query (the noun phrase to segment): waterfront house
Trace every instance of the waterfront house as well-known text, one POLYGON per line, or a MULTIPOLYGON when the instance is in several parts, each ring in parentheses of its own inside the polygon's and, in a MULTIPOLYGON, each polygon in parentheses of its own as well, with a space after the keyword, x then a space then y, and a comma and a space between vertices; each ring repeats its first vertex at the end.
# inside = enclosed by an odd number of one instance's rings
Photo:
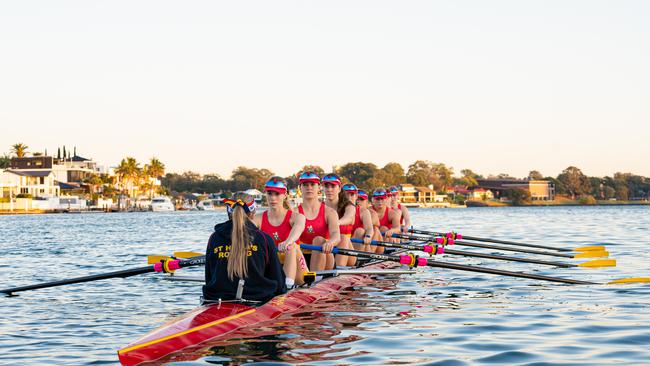
POLYGON ((532 200, 553 200, 555 197, 555 188, 553 182, 542 180, 530 180, 508 179, 477 179, 478 184, 477 188, 481 188, 492 191, 495 197, 499 198, 503 195, 505 191, 513 189, 521 189, 529 192, 532 200))
POLYGON ((416 188, 413 185, 409 184, 402 184, 398 187, 400 191, 400 201, 407 204, 410 203, 417 203, 418 201, 416 188))

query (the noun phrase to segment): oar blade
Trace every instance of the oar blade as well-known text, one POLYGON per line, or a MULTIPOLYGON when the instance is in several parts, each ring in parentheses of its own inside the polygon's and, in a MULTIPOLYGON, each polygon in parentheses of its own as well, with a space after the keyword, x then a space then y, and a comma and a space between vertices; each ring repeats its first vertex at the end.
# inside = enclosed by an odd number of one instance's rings
POLYGON ((606 250, 605 246, 600 245, 598 246, 586 246, 572 249, 574 250, 572 251, 578 252, 582 252, 601 251, 606 251, 606 250))
POLYGON ((593 260, 579 264, 578 265, 578 266, 583 267, 595 268, 604 267, 615 267, 616 265, 616 260, 612 259, 607 259, 603 260, 593 260))
POLYGON ((177 252, 173 252, 173 256, 176 258, 186 259, 189 258, 201 256, 205 255, 205 253, 200 253, 188 251, 179 251, 177 252))
POLYGON ((572 257, 575 258, 605 258, 609 257, 609 253, 606 251, 588 251, 590 252, 585 252, 576 254, 572 257))
POLYGON ((627 278, 619 279, 612 281, 611 281, 606 284, 618 284, 639 283, 650 283, 650 278, 646 277, 639 277, 637 278, 627 278))
POLYGON ((165 260, 168 260, 173 259, 169 256, 159 255, 149 255, 147 258, 147 263, 150 264, 155 264, 165 260))

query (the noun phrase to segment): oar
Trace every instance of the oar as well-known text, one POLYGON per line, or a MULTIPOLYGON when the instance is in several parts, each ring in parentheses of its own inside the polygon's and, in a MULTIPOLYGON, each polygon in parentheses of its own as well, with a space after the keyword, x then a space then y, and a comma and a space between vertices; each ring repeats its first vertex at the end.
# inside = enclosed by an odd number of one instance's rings
MULTIPOLYGON (((507 256, 487 254, 449 249, 441 245, 432 246, 427 244, 421 245, 417 245, 401 243, 397 244, 383 241, 372 241, 371 245, 423 251, 431 255, 438 254, 447 254, 490 259, 545 265, 565 268, 586 267, 594 268, 599 267, 612 267, 616 266, 616 260, 611 259, 603 260, 594 260, 578 264, 573 264, 532 259, 507 256)), ((362 244, 364 240, 352 238, 350 242, 362 244)))
MULTIPOLYGON (((571 255, 572 254, 557 253, 527 249, 516 248, 510 247, 467 242, 459 240, 447 239, 450 245, 455 244, 465 246, 499 250, 532 254, 542 255, 565 258, 591 258, 608 257, 610 253, 603 251, 593 251, 575 254, 571 255)), ((396 233, 392 237, 414 240, 428 240, 431 239, 419 236, 400 234, 396 233)), ((433 238, 437 240, 441 238, 433 238)))
POLYGON ((597 246, 586 246, 572 249, 566 248, 562 248, 533 244, 509 241, 495 239, 489 238, 485 238, 463 235, 453 232, 444 233, 440 232, 412 229, 408 229, 409 232, 416 234, 428 235, 438 237, 444 237, 461 240, 461 239, 478 241, 526 247, 551 250, 563 252, 569 252, 606 251, 605 247, 601 245, 597 246))
MULTIPOLYGON (((331 252, 335 254, 340 253, 345 255, 397 262, 403 264, 409 265, 410 267, 425 266, 453 269, 464 271, 502 275, 512 277, 533 279, 560 283, 573 284, 597 285, 602 283, 569 279, 518 272, 509 271, 490 268, 442 262, 410 255, 391 256, 391 255, 378 254, 346 249, 335 247, 331 252)), ((613 280, 604 284, 645 283, 650 283, 650 277, 641 277, 637 278, 628 278, 613 280)), ((314 250, 321 251, 322 247, 313 245, 301 244, 302 249, 314 250)))
POLYGON ((9 288, 0 290, 0 293, 11 295, 17 292, 46 288, 79 283, 115 278, 124 278, 152 272, 165 272, 170 273, 178 269, 192 266, 205 265, 205 256, 181 260, 176 259, 170 260, 164 260, 148 266, 134 268, 87 276, 73 278, 24 286, 9 288))
MULTIPOLYGON (((405 255, 395 256, 371 253, 334 247, 331 253, 359 257, 363 257, 380 260, 397 262, 411 267, 426 266, 453 269, 465 271, 494 274, 513 277, 533 279, 560 283, 573 284, 598 284, 593 282, 538 275, 520 272, 515 272, 482 267, 456 264, 430 260, 412 255, 405 255)), ((301 249, 316 250, 323 250, 320 246, 301 244, 301 249)))

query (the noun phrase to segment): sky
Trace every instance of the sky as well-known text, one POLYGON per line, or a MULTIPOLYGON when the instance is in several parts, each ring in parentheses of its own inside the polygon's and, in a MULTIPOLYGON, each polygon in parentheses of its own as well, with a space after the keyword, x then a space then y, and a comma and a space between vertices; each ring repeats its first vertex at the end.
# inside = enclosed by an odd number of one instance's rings
POLYGON ((83 1, 9 1, 0 3, 0 153, 9 153, 12 143, 25 143, 33 151, 55 153, 58 146, 76 147, 79 154, 107 165, 116 165, 127 155, 144 162, 155 156, 165 164, 168 172, 216 173, 227 178, 236 166, 266 168, 286 177, 309 163, 328 169, 348 162, 399 163, 405 168, 416 160, 427 160, 453 167, 456 173, 467 168, 484 175, 504 173, 523 178, 533 169, 554 177, 571 164, 590 176, 606 176, 618 171, 650 176, 650 1, 228 1, 83 1))

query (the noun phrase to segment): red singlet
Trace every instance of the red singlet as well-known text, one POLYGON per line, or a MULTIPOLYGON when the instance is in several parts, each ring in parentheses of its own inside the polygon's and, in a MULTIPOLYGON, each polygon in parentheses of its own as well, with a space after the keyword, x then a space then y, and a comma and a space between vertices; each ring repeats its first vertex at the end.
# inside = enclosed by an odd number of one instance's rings
POLYGON ((389 212, 390 208, 386 206, 385 211, 383 217, 380 218, 379 222, 379 226, 382 227, 386 227, 389 229, 391 229, 392 228, 391 221, 389 217, 389 212))
MULTIPOLYGON (((349 237, 353 233, 354 227, 354 221, 353 224, 349 225, 340 225, 340 229, 339 230, 341 234, 346 235, 349 237)), ((356 220, 359 213, 359 209, 356 205, 355 207, 356 209, 356 213, 355 220, 356 220)))
POLYGON ((357 205, 356 209, 354 222, 352 226, 351 231, 352 233, 357 230, 356 229, 364 227, 362 221, 360 217, 360 207, 358 206, 357 205))
POLYGON ((260 230, 270 235, 273 239, 276 246, 287 239, 291 231, 292 227, 290 221, 292 215, 292 211, 288 210, 282 223, 278 226, 274 226, 269 222, 268 217, 268 211, 264 212, 262 216, 262 220, 260 230))
POLYGON ((304 230, 300 237, 300 242, 308 244, 312 244, 315 237, 319 236, 328 239, 330 238, 329 233, 329 229, 325 217, 325 204, 321 202, 318 214, 315 218, 311 220, 307 218, 304 212, 302 205, 298 205, 298 211, 305 216, 306 221, 304 230))

